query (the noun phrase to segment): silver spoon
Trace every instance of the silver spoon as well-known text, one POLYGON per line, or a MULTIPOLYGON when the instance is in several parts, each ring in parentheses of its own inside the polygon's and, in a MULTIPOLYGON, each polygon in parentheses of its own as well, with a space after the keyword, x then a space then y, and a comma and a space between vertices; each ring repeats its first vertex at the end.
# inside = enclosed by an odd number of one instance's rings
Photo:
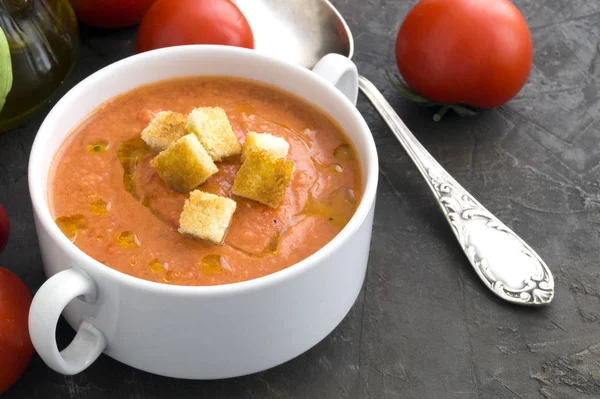
MULTIPOLYGON (((551 302, 554 295, 554 284, 551 272, 547 266, 531 247, 486 209, 455 180, 440 165, 417 140, 376 87, 362 75, 359 79, 359 88, 381 115, 423 176, 434 194, 460 245, 477 273, 486 286, 501 298, 513 303, 524 305, 543 305, 551 302)), ((246 16, 254 32, 256 50, 311 68, 327 53, 338 53, 351 58, 354 50, 353 38, 348 26, 340 14, 328 0, 234 0, 246 16)))

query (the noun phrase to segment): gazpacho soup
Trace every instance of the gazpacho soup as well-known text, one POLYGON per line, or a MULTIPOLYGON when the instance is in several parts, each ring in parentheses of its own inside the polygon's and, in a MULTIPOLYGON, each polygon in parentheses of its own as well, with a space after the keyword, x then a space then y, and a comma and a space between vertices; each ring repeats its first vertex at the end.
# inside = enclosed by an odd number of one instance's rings
POLYGON ((53 162, 49 187, 50 209, 59 228, 80 249, 101 263, 121 272, 150 281, 180 285, 213 285, 239 282, 264 276, 288 267, 310 256, 334 238, 350 220, 360 200, 362 186, 360 166, 351 143, 337 124, 325 113, 302 99, 275 87, 245 79, 212 76, 177 78, 143 86, 116 97, 98 107, 65 141, 53 162))

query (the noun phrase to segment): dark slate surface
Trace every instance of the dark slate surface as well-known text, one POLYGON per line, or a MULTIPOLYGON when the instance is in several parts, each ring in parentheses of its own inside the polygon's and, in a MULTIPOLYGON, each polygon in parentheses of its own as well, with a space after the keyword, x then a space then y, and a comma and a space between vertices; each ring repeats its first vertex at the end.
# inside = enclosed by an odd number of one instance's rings
MULTIPOLYGON (((82 374, 70 378, 54 373, 36 357, 21 380, 3 398, 216 398, 220 397, 261 398, 589 398, 600 396, 600 250, 598 228, 600 222, 600 99, 598 91, 600 76, 600 2, 585 0, 515 0, 531 27, 535 50, 533 71, 523 92, 507 105, 470 119, 450 117, 437 124, 432 122, 430 112, 408 103, 393 92, 386 80, 384 70, 395 71, 393 45, 398 26, 414 0, 336 0, 336 4, 355 33, 358 69, 378 86, 429 151, 484 204, 532 245, 551 267, 557 281, 555 302, 545 309, 526 309, 505 304, 487 292, 467 263, 418 172, 368 103, 362 97, 358 106, 373 131, 380 154, 380 184, 369 271, 364 289, 352 311, 333 333, 309 352, 277 368, 255 375, 224 381, 185 381, 158 377, 134 370, 104 356, 82 374)), ((0 136, 0 201, 10 213, 14 228, 8 248, 0 257, 0 263, 21 275, 34 292, 44 281, 34 228, 26 178, 28 153, 39 124, 52 105, 48 106, 33 120, 21 128, 0 136)), ((105 33, 83 28, 81 59, 62 92, 101 67, 132 53, 135 29, 105 33)), ((59 327, 59 341, 66 344, 74 334, 64 322, 59 327)))

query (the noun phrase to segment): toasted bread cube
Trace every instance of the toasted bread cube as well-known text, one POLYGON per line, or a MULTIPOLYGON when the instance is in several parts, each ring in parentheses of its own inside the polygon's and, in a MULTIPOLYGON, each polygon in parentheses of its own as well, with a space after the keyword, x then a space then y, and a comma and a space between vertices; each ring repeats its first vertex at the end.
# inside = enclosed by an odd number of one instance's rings
POLYGON ((268 152, 278 158, 284 158, 287 156, 289 149, 289 144, 285 139, 266 133, 258 133, 250 131, 247 135, 243 147, 242 146, 241 162, 244 162, 248 152, 258 150, 263 150, 268 152))
POLYGON ((294 163, 284 158, 278 158, 263 150, 248 152, 245 161, 241 166, 237 174, 231 191, 236 195, 257 201, 273 208, 277 207, 283 198, 286 188, 290 183, 292 178, 294 167, 294 163))
POLYGON ((163 180, 173 189, 180 192, 188 192, 206 181, 209 177, 218 172, 218 168, 214 163, 195 135, 189 134, 174 142, 165 150, 159 153, 149 164, 155 169, 163 180))
POLYGON ((206 240, 216 244, 221 244, 231 223, 232 218, 236 208, 236 202, 230 199, 198 190, 195 190, 190 193, 190 197, 185 202, 179 221, 180 226, 178 231, 182 234, 206 240))
POLYGON ((169 111, 161 111, 156 115, 145 129, 141 133, 141 137, 148 146, 155 150, 160 151, 167 149, 170 144, 187 134, 185 127, 187 120, 187 115, 169 111))
POLYGON ((187 131, 196 135, 203 146, 215 162, 220 161, 230 156, 240 154, 242 147, 234 133, 224 110, 218 107, 204 107, 195 109, 189 114, 186 126, 187 131))

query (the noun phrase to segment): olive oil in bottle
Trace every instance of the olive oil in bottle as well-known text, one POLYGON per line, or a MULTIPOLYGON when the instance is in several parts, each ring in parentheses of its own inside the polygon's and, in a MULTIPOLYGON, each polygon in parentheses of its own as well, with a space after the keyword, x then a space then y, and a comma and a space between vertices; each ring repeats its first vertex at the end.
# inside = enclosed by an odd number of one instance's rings
POLYGON ((0 133, 12 128, 22 123, 50 99, 72 70, 78 53, 78 27, 76 18, 68 0, 0 0, 0 26, 7 37, 10 49, 13 73, 13 84, 0 115, 0 133))

